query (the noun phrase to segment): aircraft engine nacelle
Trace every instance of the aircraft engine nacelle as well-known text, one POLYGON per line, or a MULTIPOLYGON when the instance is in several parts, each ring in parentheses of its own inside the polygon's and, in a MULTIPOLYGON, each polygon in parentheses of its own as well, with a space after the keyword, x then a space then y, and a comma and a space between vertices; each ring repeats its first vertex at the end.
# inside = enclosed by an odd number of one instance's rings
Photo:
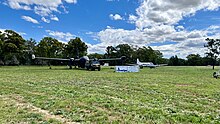
POLYGON ((85 68, 85 65, 88 60, 89 62, 89 58, 86 56, 84 56, 79 59, 78 67, 83 68, 85 68))

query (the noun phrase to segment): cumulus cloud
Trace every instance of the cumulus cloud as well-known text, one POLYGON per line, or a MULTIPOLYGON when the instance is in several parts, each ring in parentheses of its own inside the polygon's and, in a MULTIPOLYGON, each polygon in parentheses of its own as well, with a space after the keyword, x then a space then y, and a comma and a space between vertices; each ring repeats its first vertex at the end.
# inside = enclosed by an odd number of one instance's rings
POLYGON ((122 20, 123 18, 118 14, 111 14, 109 15, 110 19, 115 20, 122 20))
POLYGON ((0 32, 3 32, 7 29, 1 29, 0 27, 0 32))
POLYGON ((51 20, 58 21, 59 21, 59 18, 54 15, 52 17, 51 15, 51 20))
POLYGON ((162 25, 160 24, 172 25, 177 23, 185 16, 191 16, 195 14, 198 10, 213 10, 218 9, 218 8, 220 5, 220 1, 216 0, 189 0, 191 1, 185 0, 144 0, 142 4, 140 6, 136 11, 137 15, 136 26, 139 28, 143 28, 154 25, 162 25))
POLYGON ((177 31, 174 26, 163 25, 159 26, 156 26, 151 28, 147 28, 143 30, 142 30, 137 29, 133 30, 115 29, 109 28, 99 32, 97 36, 101 43, 97 45, 91 46, 90 52, 96 52, 97 47, 100 47, 100 49, 104 50, 103 47, 104 46, 110 45, 115 46, 119 44, 127 44, 127 43, 132 45, 143 46, 149 45, 152 43, 161 43, 169 41, 176 43, 169 45, 153 46, 153 48, 159 50, 163 53, 165 57, 169 57, 174 54, 175 55, 176 54, 181 57, 185 57, 189 54, 192 53, 196 53, 201 54, 201 51, 205 50, 204 49, 205 40, 208 36, 210 37, 208 34, 213 34, 211 37, 216 37, 216 39, 218 35, 217 33, 219 29, 217 26, 208 27, 207 29, 201 30, 186 31, 181 28, 181 31, 177 31))
POLYGON ((172 56, 177 55, 180 57, 184 58, 188 55, 193 53, 202 55, 203 57, 205 49, 204 46, 203 48, 205 42, 203 38, 196 38, 198 39, 194 39, 188 40, 184 42, 180 42, 176 44, 172 44, 157 46, 152 46, 153 49, 156 49, 161 51, 162 53, 163 51, 163 55, 168 58, 172 56))
POLYGON ((48 15, 52 14, 53 10, 54 11, 58 12, 57 8, 52 6, 53 7, 41 6, 35 6, 34 8, 34 12, 39 15, 42 16, 50 16, 48 15))
POLYGON ((77 0, 64 0, 68 3, 72 3, 76 4, 77 2, 77 0))
POLYGON ((46 23, 50 23, 50 20, 49 20, 44 17, 42 17, 41 20, 46 23))
POLYGON ((75 38, 75 35, 71 34, 72 33, 66 32, 67 33, 56 31, 47 30, 45 31, 49 34, 48 35, 53 37, 57 39, 62 42, 66 43, 67 42, 71 39, 75 38))
POLYGON ((135 23, 137 21, 137 17, 134 15, 129 15, 129 22, 131 23, 135 23))
MULTIPOLYGON (((43 17, 48 16, 49 16, 55 12, 57 13, 61 13, 61 8, 64 8, 64 12, 65 14, 67 10, 65 8, 63 4, 64 4, 64 2, 71 4, 76 4, 77 2, 77 0, 6 0, 6 3, 10 8, 14 9, 31 10, 35 12, 35 14, 36 14, 43 17)), ((57 17, 53 17, 52 20, 58 21, 58 19, 57 17)))
POLYGON ((36 19, 31 18, 33 17, 25 16, 20 17, 26 21, 36 24, 40 24, 39 23, 36 19))
MULTIPOLYGON (((189 18, 195 15, 197 11, 201 10, 204 11, 208 10, 209 11, 213 11, 217 10, 220 6, 220 0, 189 0, 191 1, 185 0, 142 0, 141 4, 136 10, 136 14, 129 15, 128 22, 135 24, 136 28, 137 29, 131 30, 118 29, 108 28, 100 31, 97 35, 101 43, 96 45, 91 46, 91 51, 96 52, 94 48, 99 47, 102 49, 102 45, 115 45, 123 43, 128 43, 128 44, 144 46, 149 45, 152 43, 161 43, 169 41, 175 42, 175 44, 156 46, 152 47, 163 52, 166 57, 170 56, 174 54, 180 55, 180 57, 186 57, 187 54, 194 53, 201 53, 201 50, 204 50, 203 45, 205 42, 206 37, 216 37, 218 34, 219 26, 215 26, 207 27, 207 29, 199 30, 195 30, 189 31, 182 26, 177 23, 185 17, 189 18)), ((112 19, 115 15, 111 15, 112 19)))
MULTIPOLYGON (((28 35, 24 32, 14 31, 16 32, 20 35, 23 36, 28 35)), ((1 29, 0 27, 0 32, 3 33, 6 31, 4 30, 11 30, 9 29, 1 29)))

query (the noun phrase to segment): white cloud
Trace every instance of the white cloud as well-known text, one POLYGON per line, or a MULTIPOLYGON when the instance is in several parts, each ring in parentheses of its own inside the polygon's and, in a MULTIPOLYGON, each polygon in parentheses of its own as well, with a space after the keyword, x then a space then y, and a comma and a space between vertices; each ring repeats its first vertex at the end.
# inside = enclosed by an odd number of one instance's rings
POLYGON ((77 1, 78 0, 64 0, 68 3, 75 3, 76 5, 77 1))
POLYGON ((138 18, 134 15, 129 15, 129 22, 131 23, 135 23, 137 19, 138 18))
POLYGON ((22 32, 16 32, 20 35, 23 36, 28 35, 26 33, 22 32))
POLYGON ((41 20, 46 23, 50 23, 50 20, 49 20, 44 17, 42 17, 41 20))
POLYGON ((151 28, 147 28, 143 30, 136 29, 134 30, 114 29, 110 28, 111 29, 106 29, 98 33, 98 38, 101 42, 102 43, 96 45, 90 46, 90 52, 97 52, 101 50, 99 49, 106 50, 102 48, 105 46, 105 47, 109 45, 115 46, 119 44, 127 44, 140 46, 144 46, 149 45, 152 43, 164 42, 169 41, 175 42, 176 44, 167 45, 155 46, 152 48, 159 50, 163 53, 165 57, 169 57, 174 54, 178 54, 177 55, 184 58, 187 55, 191 53, 196 53, 201 54, 201 51, 204 51, 204 46, 205 40, 209 34, 213 33, 213 36, 209 36, 214 38, 215 37, 217 38, 218 34, 216 32, 220 29, 216 27, 218 26, 213 26, 209 28, 202 30, 187 31, 185 30, 180 31, 176 31, 174 26, 162 25, 160 26, 156 26, 151 28), (214 29, 212 28, 215 27, 214 29))
POLYGON ((41 16, 50 16, 48 15, 52 14, 53 11, 58 11, 55 7, 51 7, 41 6, 35 6, 34 9, 35 13, 41 16))
MULTIPOLYGON (((14 31, 17 33, 22 36, 28 35, 24 32, 14 31)), ((1 29, 0 27, 0 32, 4 33, 6 31, 4 30, 9 30, 11 29, 1 29)))
POLYGON ((61 3, 62 5, 62 1, 60 0, 52 0, 54 1, 48 0, 7 0, 8 2, 8 4, 11 8, 16 9, 23 9, 23 6, 29 6, 27 7, 31 8, 31 5, 38 6, 42 6, 47 7, 51 8, 49 7, 58 7, 61 3), (21 8, 18 7, 21 6, 21 8))
MULTIPOLYGON (((50 16, 52 13, 54 16, 54 12, 59 13, 61 13, 62 7, 64 12, 64 13, 68 12, 64 6, 64 2, 71 4, 76 4, 77 2, 77 0, 6 0, 6 4, 11 8, 14 9, 31 10, 35 12, 35 14, 36 14, 43 17, 50 16)), ((53 17, 50 19, 57 21, 58 21, 58 19, 57 17, 53 17)))
POLYGON ((0 27, 0 31, 3 32, 7 29, 1 29, 0 27))
POLYGON ((207 29, 210 30, 220 29, 220 26, 212 25, 207 29))
POLYGON ((44 27, 42 26, 37 26, 37 28, 41 28, 40 29, 44 27))
MULTIPOLYGON (((203 54, 204 48, 203 44, 207 41, 204 40, 208 37, 214 38, 219 35, 219 26, 214 25, 202 30, 197 30, 189 31, 182 26, 177 23, 185 17, 189 18, 196 14, 197 11, 202 10, 207 10, 212 11, 217 10, 220 6, 220 0, 190 0, 192 1, 184 0, 142 0, 142 2, 136 10, 136 14, 129 15, 128 22, 132 23, 136 25, 136 29, 132 30, 117 29, 109 28, 100 31, 97 35, 101 43, 96 45, 89 46, 91 52, 96 52, 96 49, 103 49, 103 46, 122 44, 120 43, 126 43, 134 45, 145 46, 154 43, 170 41, 176 42, 176 44, 163 45, 159 46, 155 46, 152 48, 162 51, 166 57, 177 54, 179 56, 184 58, 187 54, 194 53, 203 54)), ((110 17, 114 17, 113 13, 110 17)))
POLYGON ((181 25, 180 25, 176 27, 176 30, 179 31, 183 31, 185 28, 181 25))
POLYGON ((59 21, 59 18, 54 15, 52 17, 51 15, 51 20, 58 21, 59 21))
POLYGON ((137 17, 136 26, 139 28, 144 28, 148 26, 155 25, 162 25, 160 24, 172 25, 177 23, 185 16, 191 16, 195 14, 198 10, 205 10, 203 9, 209 10, 213 10, 217 9, 220 5, 220 1, 216 0, 190 0, 192 1, 184 0, 144 0, 144 1, 141 5, 136 11, 137 13, 137 17))
POLYGON ((195 54, 199 54, 203 56, 204 56, 205 47, 204 49, 205 40, 202 38, 196 38, 198 39, 194 39, 190 40, 190 39, 186 41, 177 43, 178 44, 173 44, 157 46, 154 46, 151 48, 159 50, 164 53, 163 54, 163 55, 168 58, 175 55, 178 55, 178 57, 184 58, 188 55, 193 53, 195 54))
POLYGON ((113 15, 115 14, 113 14, 111 14, 109 15, 110 19, 115 20, 122 20, 123 18, 118 14, 113 15))
POLYGON ((46 30, 47 33, 51 36, 57 39, 62 42, 66 43, 67 42, 71 39, 75 38, 75 35, 71 34, 72 33, 66 32, 67 33, 56 31, 46 30))
POLYGON ((40 24, 39 23, 36 19, 31 18, 33 17, 25 16, 20 17, 26 21, 36 24, 40 24))
POLYGON ((17 2, 12 0, 8 0, 8 5, 13 9, 20 9, 27 10, 31 10, 31 7, 27 5, 22 5, 17 2))

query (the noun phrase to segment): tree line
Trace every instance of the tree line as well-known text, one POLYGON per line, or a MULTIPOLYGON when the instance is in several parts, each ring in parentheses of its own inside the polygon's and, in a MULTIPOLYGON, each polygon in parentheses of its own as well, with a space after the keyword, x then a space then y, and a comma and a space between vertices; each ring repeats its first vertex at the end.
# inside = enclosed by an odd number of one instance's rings
MULTIPOLYGON (((204 46, 210 50, 205 54, 208 56, 202 57, 198 54, 191 54, 186 57, 186 59, 182 59, 177 56, 173 56, 168 59, 167 58, 163 58, 163 54, 158 50, 153 50, 150 46, 146 47, 142 47, 134 46, 127 44, 120 44, 116 46, 107 46, 104 54, 97 54, 99 53, 89 54, 87 52, 88 47, 78 36, 74 39, 70 39, 68 43, 63 43, 54 38, 50 37, 46 37, 42 38, 38 43, 33 38, 27 40, 23 39, 23 37, 16 32, 11 30, 6 30, 0 33, 0 65, 21 65, 44 64, 48 64, 41 60, 32 60, 30 55, 34 54, 37 56, 55 58, 78 58, 87 55, 91 58, 118 58, 122 56, 126 56, 126 63, 136 63, 136 59, 138 58, 142 61, 148 62, 152 62, 155 64, 167 64, 171 66, 196 66, 215 65, 219 65, 218 57, 220 53, 219 43, 219 39, 206 39, 208 43, 204 46)), ((62 62, 54 61, 49 62, 54 65, 67 64, 62 62)), ((113 65, 118 64, 117 61, 112 61, 108 64, 113 65)))
POLYGON ((204 44, 204 47, 207 48, 207 52, 205 52, 206 57, 202 57, 198 54, 191 54, 186 57, 187 59, 187 60, 176 57, 178 56, 173 56, 169 59, 169 63, 168 64, 172 66, 201 66, 212 65, 214 70, 214 66, 219 66, 220 64, 220 57, 219 59, 220 51, 220 39, 212 39, 208 38, 204 40, 208 41, 206 42, 208 43, 204 44))
MULTIPOLYGON (((42 64, 45 62, 41 61, 33 61, 31 57, 32 54, 39 56, 53 58, 78 58, 79 56, 83 56, 87 54, 87 45, 83 42, 82 42, 80 38, 76 37, 75 39, 71 39, 67 44, 60 42, 57 39, 49 37, 45 37, 38 42, 38 43, 33 39, 32 38, 27 40, 23 39, 21 35, 20 36, 17 32, 10 30, 5 30, 4 32, 0 32, 0 64, 3 65, 21 65, 42 64)), ((58 62, 54 61, 51 63, 56 64, 61 64, 58 62)))

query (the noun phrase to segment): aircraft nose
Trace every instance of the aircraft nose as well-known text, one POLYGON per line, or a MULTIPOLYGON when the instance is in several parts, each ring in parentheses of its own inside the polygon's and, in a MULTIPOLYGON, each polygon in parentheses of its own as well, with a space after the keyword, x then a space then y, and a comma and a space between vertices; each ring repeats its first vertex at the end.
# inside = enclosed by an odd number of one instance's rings
POLYGON ((126 58, 126 56, 122 56, 121 59, 121 60, 125 60, 126 58))
POLYGON ((32 55, 32 59, 35 59, 35 55, 33 53, 32 55))

